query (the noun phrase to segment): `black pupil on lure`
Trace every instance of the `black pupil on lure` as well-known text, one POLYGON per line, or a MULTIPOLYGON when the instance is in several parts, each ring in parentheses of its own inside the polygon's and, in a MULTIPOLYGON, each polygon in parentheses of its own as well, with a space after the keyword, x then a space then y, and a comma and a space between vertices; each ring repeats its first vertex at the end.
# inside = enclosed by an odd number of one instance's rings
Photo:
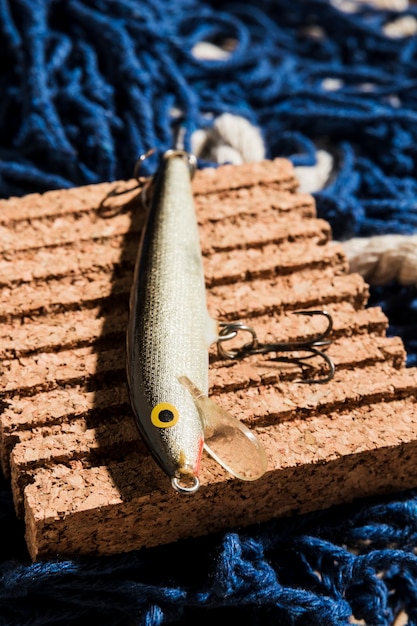
POLYGON ((174 415, 173 412, 168 409, 163 409, 159 414, 159 420, 164 423, 168 423, 174 419, 174 415))

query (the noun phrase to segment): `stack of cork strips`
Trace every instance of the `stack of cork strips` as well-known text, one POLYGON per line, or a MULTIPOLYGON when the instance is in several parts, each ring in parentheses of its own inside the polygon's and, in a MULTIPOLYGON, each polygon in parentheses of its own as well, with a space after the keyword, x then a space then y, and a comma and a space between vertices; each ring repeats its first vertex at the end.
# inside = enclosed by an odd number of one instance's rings
MULTIPOLYGON (((304 384, 300 367, 280 364, 262 356, 251 356, 243 361, 221 360, 213 349, 210 355, 210 397, 257 432, 268 453, 268 471, 259 481, 245 483, 231 477, 204 454, 200 490, 192 496, 177 495, 138 437, 128 399, 125 376, 125 332, 132 273, 144 216, 137 190, 122 196, 108 197, 115 184, 102 184, 0 201, 1 234, 1 460, 4 473, 10 478, 17 515, 25 519, 27 543, 32 559, 63 555, 116 553, 227 529, 294 513, 306 512, 368 495, 417 486, 417 410, 416 405, 417 369, 406 369, 404 349, 400 338, 386 338, 387 320, 379 308, 365 308, 369 289, 359 275, 349 274, 342 247, 331 241, 330 225, 316 218, 313 197, 299 193, 291 164, 284 159, 198 171, 193 183, 204 261, 210 315, 224 321, 242 320, 255 328, 261 340, 297 340, 316 334, 327 324, 323 318, 293 315, 294 310, 325 309, 335 318, 331 344, 326 351, 337 367, 334 379, 326 384, 304 384)), ((319 359, 313 363, 324 375, 325 363, 319 359)))

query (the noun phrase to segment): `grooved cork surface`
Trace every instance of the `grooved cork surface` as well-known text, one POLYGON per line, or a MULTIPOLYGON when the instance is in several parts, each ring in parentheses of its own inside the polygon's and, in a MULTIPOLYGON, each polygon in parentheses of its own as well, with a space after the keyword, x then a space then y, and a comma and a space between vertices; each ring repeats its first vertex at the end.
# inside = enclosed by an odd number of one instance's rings
MULTIPOLYGON (((204 455, 200 491, 189 497, 174 493, 167 478, 150 457, 135 428, 125 384, 124 347, 130 285, 143 216, 136 190, 102 203, 115 184, 103 184, 0 201, 0 341, 2 412, 0 423, 0 457, 2 469, 11 482, 17 514, 25 519, 27 544, 33 560, 58 555, 111 554, 324 507, 365 496, 417 486, 417 414, 417 369, 405 369, 405 352, 400 338, 386 338, 387 320, 379 308, 365 309, 369 290, 360 276, 348 274, 342 247, 332 242, 329 225, 316 217, 313 198, 299 193, 290 162, 280 160, 197 172, 193 185, 204 260, 209 312, 220 320, 243 320, 256 328, 261 341, 300 339, 321 331, 323 319, 292 315, 296 310, 326 308, 335 320, 328 353, 336 365, 335 379, 324 385, 303 383, 300 368, 255 355, 241 362, 221 360, 213 348, 210 352, 210 396, 257 432, 268 454, 268 473, 257 482, 245 483, 231 477, 208 457, 204 455)), ((324 363, 312 362, 319 371, 324 363)))

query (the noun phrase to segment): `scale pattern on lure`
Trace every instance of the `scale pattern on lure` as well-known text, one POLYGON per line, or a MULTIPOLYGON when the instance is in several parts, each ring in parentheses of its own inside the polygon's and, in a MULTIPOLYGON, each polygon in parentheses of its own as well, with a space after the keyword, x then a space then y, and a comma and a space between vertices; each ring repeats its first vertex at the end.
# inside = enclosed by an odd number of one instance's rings
MULTIPOLYGON (((267 459, 261 444, 253 432, 208 398, 208 347, 217 340, 221 356, 228 357, 229 353, 220 349, 221 344, 236 335, 236 327, 220 326, 207 313, 204 275, 199 237, 191 187, 191 179, 196 165, 194 157, 182 151, 167 151, 151 184, 152 197, 137 259, 131 295, 129 324, 127 334, 127 374, 131 403, 139 430, 155 459, 170 478, 174 489, 183 492, 195 492, 199 486, 198 476, 203 448, 233 475, 244 480, 256 480, 266 471, 267 459)), ((325 345, 326 341, 302 343, 311 352, 322 354, 314 345, 325 345)), ((255 348, 259 354, 258 342, 244 350, 246 356, 255 348)), ((272 349, 280 347, 286 344, 275 344, 272 349)), ((317 339, 322 340, 327 331, 317 339)))

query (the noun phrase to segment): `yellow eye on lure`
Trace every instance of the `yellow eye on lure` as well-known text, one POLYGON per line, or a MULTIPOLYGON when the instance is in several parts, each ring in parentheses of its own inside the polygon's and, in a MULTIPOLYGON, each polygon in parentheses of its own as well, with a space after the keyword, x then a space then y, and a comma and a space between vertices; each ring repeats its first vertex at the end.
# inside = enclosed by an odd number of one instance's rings
POLYGON ((154 407, 151 412, 151 420, 152 424, 158 428, 169 428, 173 426, 178 422, 179 416, 178 411, 175 406, 169 403, 165 402, 161 402, 154 407))
POLYGON ((139 430, 155 459, 170 478, 173 486, 178 491, 188 493, 196 491, 200 485, 198 477, 203 446, 230 471, 241 478, 251 480, 255 477, 253 467, 257 467, 256 478, 265 472, 266 456, 253 433, 248 440, 239 421, 227 415, 227 427, 223 425, 225 413, 221 408, 216 415, 210 400, 211 410, 207 411, 202 398, 208 394, 208 346, 217 339, 217 323, 209 316, 206 306, 205 284, 198 230, 191 187, 191 178, 196 165, 195 157, 182 151, 169 151, 164 154, 161 165, 152 183, 152 200, 139 250, 131 295, 129 324, 127 334, 127 373, 131 402, 139 430), (244 470, 241 458, 236 472, 230 458, 233 447, 233 431, 240 446, 245 437, 248 441, 243 456, 249 457, 249 470, 244 470), (210 451, 205 433, 214 429, 227 444, 210 451), (221 457, 224 452, 227 460, 224 464, 221 457))

